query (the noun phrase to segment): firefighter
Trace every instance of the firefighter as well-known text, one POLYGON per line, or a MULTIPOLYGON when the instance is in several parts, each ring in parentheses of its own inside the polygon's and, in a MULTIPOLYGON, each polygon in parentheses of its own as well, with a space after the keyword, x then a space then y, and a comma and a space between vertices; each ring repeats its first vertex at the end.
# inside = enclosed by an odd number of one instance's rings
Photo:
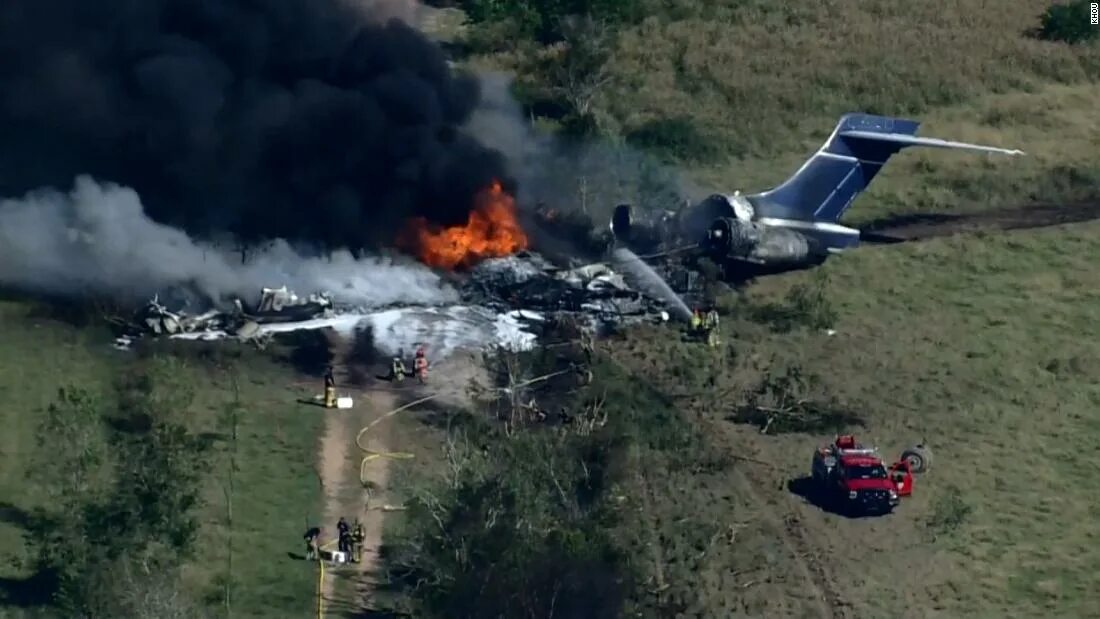
POLYGON ((690 325, 690 332, 693 337, 700 335, 703 325, 703 321, 702 316, 698 308, 695 308, 692 313, 690 325))
POLYGON ((426 382, 428 371, 428 362, 426 358, 424 349, 421 345, 415 352, 414 369, 417 379, 420 384, 424 384, 426 382))
POLYGON ((351 535, 352 545, 352 561, 360 564, 362 556, 362 545, 365 539, 365 531, 361 521, 357 518, 351 535))
POLYGON ((319 556, 317 540, 321 532, 320 528, 316 527, 312 527, 306 531, 304 538, 306 541, 306 560, 318 560, 319 556))
POLYGON ((716 309, 712 309, 707 312, 705 321, 707 333, 707 338, 708 344, 712 347, 717 346, 719 342, 719 335, 718 331, 719 323, 719 315, 716 309))
POLYGON ((350 528, 345 518, 341 517, 337 523, 338 535, 338 550, 347 554, 350 555, 350 528))
POLYGON ((326 408, 336 408, 336 395, 334 375, 332 366, 328 366, 324 376, 324 404, 326 408))
POLYGON ((594 344, 592 336, 586 331, 582 331, 580 336, 582 349, 588 365, 592 365, 592 359, 594 352, 594 344))
POLYGON ((407 371, 401 355, 393 356, 391 368, 391 380, 398 382, 402 382, 407 371))

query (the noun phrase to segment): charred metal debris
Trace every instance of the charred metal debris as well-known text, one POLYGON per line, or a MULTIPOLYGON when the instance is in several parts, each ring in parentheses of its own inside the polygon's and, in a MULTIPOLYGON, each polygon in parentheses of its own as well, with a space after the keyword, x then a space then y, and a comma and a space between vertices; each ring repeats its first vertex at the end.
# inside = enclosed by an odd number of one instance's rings
MULTIPOLYGON (((666 303, 637 289, 609 263, 599 262, 579 265, 557 266, 536 252, 523 252, 516 255, 484 261, 465 274, 451 276, 451 281, 458 288, 461 304, 484 308, 498 314, 519 313, 537 335, 537 324, 544 324, 548 318, 565 318, 593 332, 606 332, 617 327, 644 321, 660 322, 669 320, 666 303)), ((320 292, 303 297, 285 287, 264 288, 257 303, 251 306, 237 298, 231 310, 211 309, 191 314, 184 302, 172 304, 155 296, 127 322, 117 345, 124 349, 135 339, 144 336, 162 336, 190 339, 218 339, 228 337, 261 343, 272 334, 261 326, 276 323, 303 323, 302 328, 324 327, 320 320, 337 316, 369 313, 365 308, 340 303, 328 292, 320 292)), ((699 291, 698 273, 684 269, 674 270, 665 269, 662 273, 675 291, 689 297, 699 291)), ((393 308, 387 307, 368 310, 377 311, 393 308)))

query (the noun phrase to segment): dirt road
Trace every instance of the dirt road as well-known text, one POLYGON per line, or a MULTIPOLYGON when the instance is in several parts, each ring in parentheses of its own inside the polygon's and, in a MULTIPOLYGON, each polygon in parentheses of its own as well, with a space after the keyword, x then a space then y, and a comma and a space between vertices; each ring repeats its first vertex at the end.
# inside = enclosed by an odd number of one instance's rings
MULTIPOLYGON (((325 616, 340 616, 369 609, 386 512, 376 508, 385 504, 390 461, 387 457, 376 457, 364 463, 365 453, 356 443, 356 437, 363 428, 397 406, 397 396, 384 385, 368 385, 364 388, 346 387, 349 375, 363 368, 351 368, 341 364, 335 374, 339 394, 352 395, 354 402, 352 410, 320 409, 325 416, 325 429, 318 455, 318 468, 324 489, 325 506, 323 528, 323 542, 336 549, 338 519, 343 516, 352 527, 358 519, 363 525, 365 538, 363 544, 361 562, 335 566, 327 565, 322 583, 325 616)), ((390 451, 388 425, 384 422, 373 427, 360 441, 371 452, 386 453, 390 451)), ((339 361, 342 344, 333 342, 334 357, 339 361)), ((360 375, 370 375, 370 371, 361 371, 360 375)))
POLYGON ((894 243, 927 239, 958 234, 1040 228, 1095 220, 1100 218, 1100 203, 1090 202, 1061 204, 1039 204, 1026 207, 1002 208, 970 213, 918 213, 881 218, 862 225, 862 241, 872 243, 894 243))

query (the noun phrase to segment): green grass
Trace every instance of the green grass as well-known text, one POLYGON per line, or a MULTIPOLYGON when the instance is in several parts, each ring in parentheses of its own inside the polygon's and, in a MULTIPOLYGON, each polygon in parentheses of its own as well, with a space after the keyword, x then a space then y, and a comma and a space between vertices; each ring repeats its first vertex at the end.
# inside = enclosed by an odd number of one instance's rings
MULTIPOLYGON (((834 537, 844 540, 830 566, 862 616, 896 615, 904 610, 948 616, 1078 616, 1096 606, 1100 556, 1090 524, 1099 515, 1094 499, 1100 485, 1090 471, 1100 440, 1095 413, 1100 397, 1095 378, 1100 356, 1091 333, 1100 316, 1100 277, 1093 259, 1100 250, 1100 223, 991 235, 963 236, 892 247, 869 247, 831 260, 816 272, 768 278, 748 290, 754 304, 781 298, 792 285, 825 275, 827 299, 839 314, 834 335, 804 329, 782 334, 727 316, 729 347, 723 352, 699 351, 662 332, 616 344, 616 357, 656 378, 661 388, 705 394, 683 402, 685 413, 708 429, 713 441, 743 450, 746 445, 777 467, 777 480, 805 475, 810 449, 827 435, 762 436, 726 420, 734 397, 715 400, 712 396, 753 383, 763 370, 796 364, 823 380, 822 391, 854 407, 868 422, 858 433, 891 453, 924 438, 936 453, 932 472, 918 480, 916 493, 882 529, 860 521, 835 521, 811 509, 803 518, 812 538, 829 548, 834 537), (876 548, 883 558, 871 574, 856 557, 861 547, 876 548), (678 368, 703 362, 704 372, 676 373, 678 368), (919 581, 904 576, 907 569, 931 576, 919 581), (922 603, 906 597, 912 591, 928 596, 922 603)), ((665 510, 714 505, 715 492, 734 493, 733 504, 751 512, 750 498, 727 479, 725 488, 686 485, 665 510)), ((778 505, 796 505, 797 497, 764 489, 761 496, 778 505)), ((719 563, 690 577, 717 580, 724 567, 719 563)), ((745 553, 761 542, 748 530, 745 553)), ((714 609, 716 590, 700 589, 714 609)))
MULTIPOLYGON (((932 0, 923 3, 866 0, 844 3, 781 3, 752 0, 676 0, 661 3, 643 23, 622 29, 610 62, 611 82, 597 95, 593 112, 606 133, 643 146, 674 164, 687 164, 689 185, 701 191, 761 190, 783 181, 829 134, 840 114, 856 111, 908 117, 923 121, 921 134, 1019 148, 1029 154, 1023 159, 937 151, 908 151, 891 162, 849 214, 854 222, 896 212, 984 209, 993 206, 1017 206, 1045 200, 1096 198, 1100 169, 1094 157, 1100 133, 1093 111, 1100 79, 1100 45, 1075 45, 1037 40, 1029 31, 1037 27, 1048 0, 1029 0, 996 5, 978 0, 932 0)), ((526 60, 535 52, 519 44, 514 49, 471 58, 473 66, 518 69, 523 81, 526 60)))
POLYGON ((989 94, 1034 90, 1051 82, 1076 83, 1095 78, 1100 70, 1100 49, 1038 42, 1024 32, 1038 25, 1040 15, 1049 2, 1033 0, 993 8, 980 2, 931 1, 917 5, 896 0, 851 2, 841 6, 715 0, 695 3, 692 13, 675 20, 653 18, 623 34, 613 61, 621 82, 607 92, 606 109, 628 130, 651 118, 688 116, 721 143, 740 146, 735 155, 773 156, 786 154, 810 129, 823 137, 831 127, 817 128, 820 121, 854 109, 893 114, 922 114, 934 108, 970 102, 989 94))
POLYGON ((1100 247, 1100 225, 1091 225, 973 239, 963 237, 891 250, 869 250, 826 266, 834 278, 830 292, 841 314, 836 336, 809 336, 796 351, 803 362, 826 376, 834 392, 873 411, 874 435, 895 443, 923 436, 938 445, 940 458, 934 484, 959 486, 973 509, 952 552, 978 585, 956 600, 956 611, 1076 614, 1097 603, 1095 588, 1100 559, 1086 524, 1098 515, 1093 498, 1100 485, 1087 471, 1100 440, 1094 417, 1100 394, 1094 375, 1100 357, 1090 335, 1100 315, 1099 279, 1093 258, 1100 247), (1056 595, 1044 594, 1026 574, 1041 571, 1056 595), (1005 582, 1031 582, 1030 589, 1008 589, 1005 582))
MULTIPOLYGON (((315 566, 288 558, 287 552, 301 553, 299 539, 308 519, 312 524, 320 514, 320 490, 313 464, 322 420, 315 408, 296 405, 295 373, 249 350, 214 353, 205 358, 193 351, 180 354, 185 361, 182 379, 196 384, 197 398, 189 412, 196 431, 216 433, 218 447, 204 491, 205 504, 200 511, 201 530, 194 561, 183 571, 186 590, 216 613, 222 603, 228 553, 224 486, 228 476, 228 428, 223 422, 225 408, 233 402, 232 374, 239 377, 242 408, 238 422, 237 469, 234 482, 232 607, 234 617, 303 616, 314 608, 315 566), (217 358, 228 369, 218 369, 210 361, 217 358)), ((137 354, 112 350, 108 334, 96 328, 81 329, 35 313, 37 305, 4 301, 0 306, 0 395, 0 421, 5 429, 0 440, 0 498, 10 515, 35 508, 41 493, 26 481, 27 468, 33 456, 35 422, 61 386, 74 385, 93 389, 110 387, 117 378, 144 362, 137 354)), ((0 520, 0 578, 16 580, 30 576, 16 561, 28 557, 22 531, 14 517, 0 520)), ((0 616, 20 616, 21 611, 0 599, 0 616)))
MULTIPOLYGON (((619 393, 624 429, 636 443, 609 498, 622 497, 623 525, 613 532, 643 580, 627 607, 646 617, 678 611, 705 616, 798 616, 813 613, 813 593, 804 587, 776 516, 801 504, 782 485, 804 471, 817 435, 762 436, 726 420, 740 389, 753 384, 767 368, 796 364, 822 378, 822 389, 860 412, 869 424, 861 433, 891 452, 923 437, 937 453, 933 472, 919 479, 916 493, 886 524, 840 520, 808 508, 799 512, 814 551, 833 554, 829 566, 858 616, 1081 616, 1100 605, 1100 556, 1094 533, 1100 484, 1091 473, 1099 444, 1100 354, 1091 335, 1100 315, 1100 224, 951 238, 891 247, 866 247, 825 264, 827 297, 838 313, 835 335, 801 330, 781 334, 728 315, 724 323, 731 346, 713 352, 682 343, 671 329, 640 330, 609 346, 614 360, 672 399, 691 431, 660 416, 670 405, 636 391, 619 393), (775 468, 754 478, 737 462, 731 472, 718 455, 744 450, 775 468), (661 445, 657 439, 686 437, 698 443, 661 445)), ((1007 3, 943 0, 794 4, 747 0, 669 0, 662 11, 623 32, 612 58, 613 83, 596 98, 596 116, 604 129, 678 162, 706 154, 687 174, 699 190, 761 189, 781 181, 820 145, 841 113, 858 110, 923 120, 922 134, 1024 149, 1024 159, 917 150, 896 157, 851 211, 852 223, 896 213, 974 210, 1098 196, 1100 46, 1073 46, 1036 40, 1024 32, 1037 25, 1047 0, 1007 3)), ((320 494, 313 465, 321 416, 295 404, 294 374, 260 355, 236 359, 245 411, 240 418, 234 518, 233 614, 244 616, 301 616, 313 610, 314 569, 285 555, 299 550, 302 526, 319 515, 320 494)), ((104 386, 138 360, 109 348, 105 333, 27 314, 31 304, 0 303, 0 501, 5 503, 0 525, 0 579, 18 579, 29 575, 12 562, 26 553, 15 514, 35 507, 40 493, 25 481, 36 417, 63 384, 104 386)), ((228 536, 224 521, 225 452, 219 452, 207 487, 198 560, 185 571, 189 591, 215 609, 221 602, 228 536)), ((220 418, 232 398, 229 375, 188 354, 187 375, 204 386, 193 412, 197 427, 224 433, 220 418)), ((425 447, 422 427, 410 417, 395 424, 394 444, 414 443, 417 459, 394 467, 394 504, 409 497, 404 485, 442 470, 438 453, 425 447)), ((791 286, 817 275, 804 273, 767 279, 748 290, 754 304, 780 299, 791 286)), ((478 66, 516 67, 528 50, 515 50, 469 60, 478 66)), ((610 386, 634 385, 612 369, 602 369, 610 386)), ((451 12, 441 29, 459 30, 451 12)), ((22 610, 0 606, 0 617, 22 610)))

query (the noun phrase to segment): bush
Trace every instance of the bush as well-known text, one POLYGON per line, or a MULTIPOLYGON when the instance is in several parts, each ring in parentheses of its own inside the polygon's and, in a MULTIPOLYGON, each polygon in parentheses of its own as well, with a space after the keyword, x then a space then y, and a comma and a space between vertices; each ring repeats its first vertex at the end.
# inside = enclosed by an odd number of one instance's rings
POLYGON ((476 23, 511 21, 516 24, 520 33, 544 43, 559 41, 562 37, 562 22, 572 16, 586 16, 596 20, 612 23, 627 23, 636 21, 644 16, 643 0, 463 0, 459 3, 471 20, 476 23))
POLYGON ((404 528, 382 551, 399 609, 417 617, 622 617, 628 597, 637 594, 644 575, 631 555, 636 550, 620 541, 625 531, 645 531, 634 519, 638 513, 620 503, 636 487, 634 465, 658 453, 669 454, 669 470, 716 471, 729 462, 705 450, 702 456, 695 450, 702 439, 667 400, 641 379, 593 354, 593 382, 572 385, 574 372, 564 373, 565 384, 552 379, 519 387, 524 381, 580 361, 574 349, 554 347, 517 355, 505 353, 488 357, 492 385, 523 393, 502 402, 506 410, 530 400, 570 412, 566 421, 501 425, 496 419, 502 398, 480 394, 473 400, 488 407, 491 415, 466 415, 460 431, 450 431, 444 447, 445 470, 441 476, 411 484, 404 528))
POLYGON ((854 426, 863 426, 865 421, 861 417, 838 404, 833 398, 820 395, 822 390, 821 383, 815 376, 806 375, 799 366, 791 366, 780 372, 770 372, 754 387, 746 393, 742 404, 738 406, 730 418, 731 421, 758 426, 764 434, 775 434, 799 432, 817 433, 828 432, 840 432, 854 426))
POLYGON ((660 118, 648 121, 628 133, 626 139, 632 145, 661 156, 666 159, 700 163, 713 161, 720 151, 711 139, 703 133, 691 118, 684 116, 677 116, 670 118, 660 118))
POLYGON ((834 327, 838 315, 826 295, 827 279, 824 275, 818 275, 812 283, 794 285, 781 303, 769 303, 749 308, 749 314, 754 321, 770 325, 773 331, 781 333, 789 332, 799 327, 820 330, 834 327))
MULTIPOLYGON (((104 394, 64 388, 42 418, 37 433, 40 461, 35 464, 35 480, 52 500, 52 508, 39 513, 27 536, 37 552, 36 567, 40 574, 48 574, 59 605, 73 616, 135 616, 123 610, 127 596, 154 586, 146 576, 151 573, 168 578, 192 550, 198 525, 194 512, 200 501, 199 483, 205 467, 207 443, 186 428, 186 412, 194 393, 176 379, 176 368, 170 363, 157 363, 145 374, 135 374, 120 384, 118 393, 104 394)), ((170 579, 155 586, 170 597, 173 585, 170 579)))
POLYGON ((629 580, 624 580, 625 560, 612 544, 607 528, 614 516, 603 506, 598 456, 604 451, 594 437, 572 437, 559 442, 551 433, 525 433, 506 440, 490 426, 467 428, 478 435, 450 435, 445 452, 449 470, 443 481, 416 487, 408 504, 407 534, 384 552, 392 583, 404 594, 414 617, 576 616, 619 617, 629 580), (488 454, 470 445, 489 442, 493 445, 488 454))
POLYGON ((1040 38, 1053 41, 1060 41, 1073 44, 1082 43, 1095 39, 1100 35, 1100 28, 1089 23, 1091 2, 1084 0, 1076 0, 1065 4, 1056 4, 1049 7, 1042 17, 1039 32, 1040 38))
POLYGON ((933 512, 928 522, 928 527, 940 533, 950 533, 958 529, 969 516, 973 508, 964 501, 962 493, 958 487, 950 486, 937 495, 932 507, 933 512))

